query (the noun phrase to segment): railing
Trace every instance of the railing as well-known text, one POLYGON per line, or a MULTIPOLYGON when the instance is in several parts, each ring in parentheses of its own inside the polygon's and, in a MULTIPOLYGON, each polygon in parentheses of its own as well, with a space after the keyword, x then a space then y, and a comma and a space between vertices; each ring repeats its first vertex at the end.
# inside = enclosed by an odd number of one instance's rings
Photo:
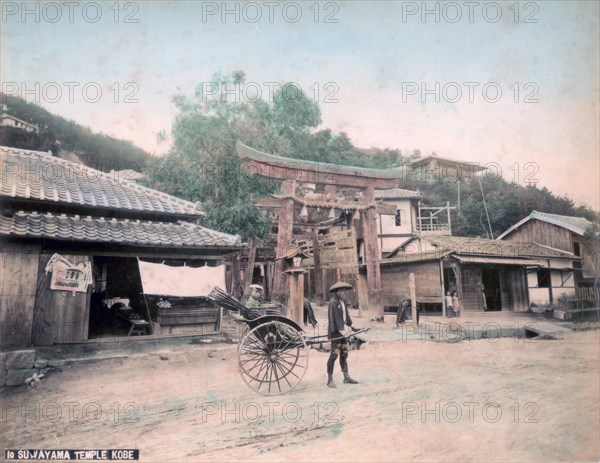
POLYGON ((447 224, 430 224, 425 223, 417 225, 417 231, 422 234, 431 234, 450 235, 450 226, 447 224))
POLYGON ((579 287, 575 289, 576 300, 577 299, 584 301, 600 301, 600 288, 588 287, 579 287))

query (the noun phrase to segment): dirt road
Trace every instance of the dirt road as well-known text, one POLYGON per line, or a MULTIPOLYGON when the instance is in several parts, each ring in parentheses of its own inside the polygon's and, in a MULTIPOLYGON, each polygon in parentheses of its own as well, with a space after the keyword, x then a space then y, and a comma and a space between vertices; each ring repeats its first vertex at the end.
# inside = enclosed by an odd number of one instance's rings
POLYGON ((599 331, 568 333, 558 340, 498 339, 444 343, 413 341, 405 342, 373 342, 350 354, 350 372, 361 384, 344 385, 336 364, 337 390, 325 387, 325 365, 328 354, 311 350, 308 372, 298 388, 285 396, 267 397, 257 395, 245 386, 237 371, 236 345, 190 346, 183 351, 66 366, 44 379, 37 388, 6 388, 2 393, 2 448, 81 449, 138 448, 141 461, 549 461, 599 460, 599 331))

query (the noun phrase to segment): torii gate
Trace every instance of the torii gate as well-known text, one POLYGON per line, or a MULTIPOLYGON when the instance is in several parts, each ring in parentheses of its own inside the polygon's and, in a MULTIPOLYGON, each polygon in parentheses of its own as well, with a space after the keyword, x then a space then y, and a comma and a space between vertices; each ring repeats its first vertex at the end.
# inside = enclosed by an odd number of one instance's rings
MULTIPOLYGON (((375 202, 374 193, 375 188, 383 189, 396 187, 404 172, 402 168, 388 169, 376 169, 337 165, 319 162, 288 158, 262 152, 249 147, 238 141, 236 145, 237 153, 244 162, 248 171, 266 177, 282 180, 281 190, 284 195, 293 195, 295 182, 315 183, 325 185, 325 192, 334 195, 337 186, 344 186, 360 188, 366 201, 375 202)), ((369 309, 377 316, 383 316, 383 310, 380 265, 381 255, 378 243, 375 209, 369 208, 360 211, 364 244, 365 261, 367 272, 367 302, 369 309)), ((275 271, 274 293, 284 294, 285 282, 282 257, 286 254, 288 243, 292 240, 294 204, 293 199, 284 199, 279 215, 275 271)))

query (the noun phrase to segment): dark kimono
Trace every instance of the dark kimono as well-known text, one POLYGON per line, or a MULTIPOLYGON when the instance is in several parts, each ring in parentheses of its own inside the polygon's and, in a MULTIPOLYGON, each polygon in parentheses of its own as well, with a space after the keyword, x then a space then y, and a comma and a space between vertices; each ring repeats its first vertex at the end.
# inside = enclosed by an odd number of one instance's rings
POLYGON ((340 332, 344 330, 345 326, 352 326, 352 321, 347 307, 345 303, 342 303, 340 299, 333 297, 329 303, 328 314, 328 338, 331 339, 340 336, 340 332))

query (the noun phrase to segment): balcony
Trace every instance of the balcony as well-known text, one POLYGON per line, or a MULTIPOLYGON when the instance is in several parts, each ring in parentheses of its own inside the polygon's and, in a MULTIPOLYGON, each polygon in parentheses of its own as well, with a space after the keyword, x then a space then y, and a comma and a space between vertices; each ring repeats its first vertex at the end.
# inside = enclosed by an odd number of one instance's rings
POLYGON ((442 235, 451 236, 451 229, 450 224, 435 224, 425 223, 417 225, 417 233, 421 235, 442 235))

